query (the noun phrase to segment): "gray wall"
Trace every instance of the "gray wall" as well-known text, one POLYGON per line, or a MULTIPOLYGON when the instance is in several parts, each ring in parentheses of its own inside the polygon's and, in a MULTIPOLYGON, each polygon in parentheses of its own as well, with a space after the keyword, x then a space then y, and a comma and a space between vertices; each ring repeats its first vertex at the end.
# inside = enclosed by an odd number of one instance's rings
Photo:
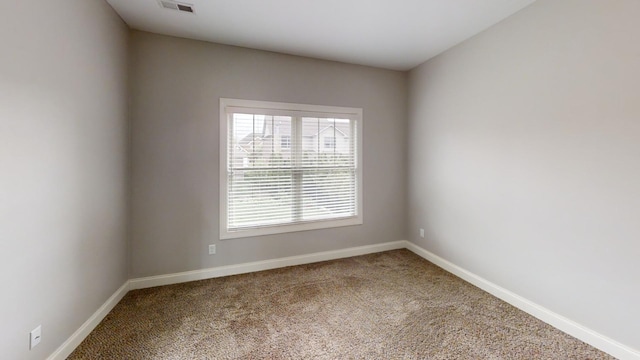
POLYGON ((170 37, 135 31, 132 35, 132 193, 131 278, 219 266, 405 239, 405 150, 403 145, 406 128, 406 73, 311 59, 170 37), (364 114, 364 225, 277 235, 219 241, 219 97, 355 107, 363 107, 364 114), (208 256, 207 244, 217 244, 217 256, 208 256))
POLYGON ((640 256, 640 79, 640 2, 633 0, 540 0, 518 14, 411 71, 409 82, 409 190, 410 240, 444 258, 553 311, 634 348, 640 349, 640 267, 637 262, 640 256), (426 239, 419 239, 418 227, 426 228, 426 239))
POLYGON ((0 299, 0 357, 4 359, 44 359, 67 339, 127 280, 126 213, 127 86, 126 82, 128 29, 106 2, 81 0, 49 1, 26 1, 0 3, 0 120, 0 283, 2 287, 0 299), (28 333, 42 323, 42 342, 31 352, 28 348, 28 333))

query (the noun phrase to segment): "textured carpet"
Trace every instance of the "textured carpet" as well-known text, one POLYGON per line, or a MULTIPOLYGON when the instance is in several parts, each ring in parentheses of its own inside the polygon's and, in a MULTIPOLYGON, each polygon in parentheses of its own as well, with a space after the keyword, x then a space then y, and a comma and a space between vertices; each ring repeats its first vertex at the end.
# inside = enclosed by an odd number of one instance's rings
POLYGON ((133 291, 129 292, 113 310, 71 355, 68 359, 611 359, 608 355, 538 320, 448 273, 406 250, 396 250, 382 253, 248 274, 133 291))

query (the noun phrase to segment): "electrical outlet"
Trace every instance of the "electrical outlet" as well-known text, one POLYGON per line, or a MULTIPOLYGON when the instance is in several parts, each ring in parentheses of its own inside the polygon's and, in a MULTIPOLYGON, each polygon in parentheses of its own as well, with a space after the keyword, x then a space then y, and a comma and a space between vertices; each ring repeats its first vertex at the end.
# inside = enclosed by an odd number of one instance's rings
POLYGON ((216 253, 216 245, 209 245, 208 249, 209 255, 217 254, 216 253))
POLYGON ((41 325, 40 325, 30 332, 30 347, 28 348, 32 349, 40 343, 41 339, 41 325))
POLYGON ((420 228, 419 231, 420 237, 423 238, 425 237, 424 229, 422 228, 420 228))

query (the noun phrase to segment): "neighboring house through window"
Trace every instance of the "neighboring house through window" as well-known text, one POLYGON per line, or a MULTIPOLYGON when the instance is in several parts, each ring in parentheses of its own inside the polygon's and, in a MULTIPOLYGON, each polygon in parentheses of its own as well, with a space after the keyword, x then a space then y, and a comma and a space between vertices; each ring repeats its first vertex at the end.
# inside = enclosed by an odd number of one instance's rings
POLYGON ((291 145, 291 136, 289 135, 281 135, 281 148, 284 149, 290 149, 291 145))
POLYGON ((325 136, 324 139, 324 145, 325 149, 329 149, 331 150, 335 149, 336 145, 336 138, 333 136, 325 136))
POLYGON ((220 99, 221 155, 220 182, 221 214, 220 235, 222 239, 362 224, 362 161, 361 157, 362 109, 228 99, 220 99))

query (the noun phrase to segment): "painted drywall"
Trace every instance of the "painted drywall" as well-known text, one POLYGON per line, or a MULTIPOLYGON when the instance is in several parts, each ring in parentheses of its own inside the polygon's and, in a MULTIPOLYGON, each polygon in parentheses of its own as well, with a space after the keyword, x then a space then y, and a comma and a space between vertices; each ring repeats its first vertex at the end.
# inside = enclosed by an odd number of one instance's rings
POLYGON ((132 278, 242 263, 400 240, 405 237, 405 150, 402 145, 406 129, 406 73, 246 49, 134 31, 132 35, 131 73, 132 79, 132 193, 131 274, 132 278), (364 108, 364 225, 219 241, 219 102, 220 97, 364 108), (217 244, 217 255, 207 255, 208 244, 217 244))
POLYGON ((0 61, 0 283, 2 287, 0 298, 0 359, 45 359, 75 331, 127 280, 126 227, 127 155, 127 63, 128 29, 106 2, 81 0, 0 2, 0 42, 2 46, 0 61), (42 324, 42 341, 35 349, 29 351, 29 331, 42 324))
POLYGON ((514 16, 409 72, 408 191, 410 241, 476 274, 625 345, 640 350, 640 265, 640 222, 637 215, 640 209, 640 104, 638 97, 640 90, 640 2, 633 0, 540 0, 514 16), (426 229, 426 239, 419 238, 419 227, 426 229))

